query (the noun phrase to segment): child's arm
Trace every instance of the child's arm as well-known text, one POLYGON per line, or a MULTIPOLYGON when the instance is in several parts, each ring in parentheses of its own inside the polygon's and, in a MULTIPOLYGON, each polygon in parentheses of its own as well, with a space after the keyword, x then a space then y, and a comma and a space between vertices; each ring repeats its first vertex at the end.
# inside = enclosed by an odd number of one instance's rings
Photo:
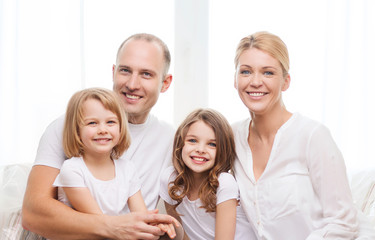
MULTIPOLYGON (((175 218, 176 219, 181 223, 182 223, 181 219, 179 215, 174 208, 173 205, 171 205, 164 201, 164 203, 167 214, 175 218)), ((180 232, 176 235, 178 236, 182 236, 183 234, 183 240, 190 240, 186 233, 185 232, 182 228, 183 227, 179 227, 181 228, 176 230, 180 232)))
POLYGON ((232 199, 225 201, 217 205, 216 210, 215 236, 215 240, 227 240, 234 239, 235 234, 236 222, 236 215, 237 199, 232 199))
POLYGON ((88 188, 84 187, 63 187, 63 189, 69 201, 73 207, 75 209, 80 212, 94 214, 103 214, 103 213, 99 206, 91 194, 88 188))
POLYGON ((147 212, 147 208, 146 206, 140 190, 139 191, 135 193, 135 194, 128 198, 128 202, 129 210, 132 212, 147 212))

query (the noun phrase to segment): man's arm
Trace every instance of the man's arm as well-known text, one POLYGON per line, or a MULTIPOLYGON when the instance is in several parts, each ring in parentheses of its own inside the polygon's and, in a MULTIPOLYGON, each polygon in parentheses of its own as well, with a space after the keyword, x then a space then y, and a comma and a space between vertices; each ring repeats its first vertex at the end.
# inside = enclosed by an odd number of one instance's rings
POLYGON ((156 239, 164 233, 158 227, 152 226, 152 223, 172 223, 174 219, 170 216, 158 214, 154 212, 142 213, 132 213, 120 216, 113 216, 89 214, 81 213, 74 210, 55 199, 56 195, 56 188, 52 185, 59 171, 58 169, 45 166, 34 166, 30 173, 27 188, 25 193, 23 207, 22 211, 24 228, 50 239, 58 238, 59 239, 101 239, 105 238, 116 239, 156 239))

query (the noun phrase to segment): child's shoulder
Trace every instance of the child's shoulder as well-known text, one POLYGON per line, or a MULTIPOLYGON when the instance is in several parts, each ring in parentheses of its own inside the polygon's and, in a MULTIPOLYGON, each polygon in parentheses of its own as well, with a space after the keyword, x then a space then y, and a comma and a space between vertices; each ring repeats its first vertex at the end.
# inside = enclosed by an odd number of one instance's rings
POLYGON ((70 167, 74 168, 77 167, 81 167, 84 163, 83 159, 81 158, 83 157, 73 157, 69 159, 64 160, 63 167, 70 167))
POLYGON ((227 172, 224 172, 220 173, 220 174, 218 178, 219 184, 222 182, 236 183, 236 181, 234 177, 231 173, 227 172))

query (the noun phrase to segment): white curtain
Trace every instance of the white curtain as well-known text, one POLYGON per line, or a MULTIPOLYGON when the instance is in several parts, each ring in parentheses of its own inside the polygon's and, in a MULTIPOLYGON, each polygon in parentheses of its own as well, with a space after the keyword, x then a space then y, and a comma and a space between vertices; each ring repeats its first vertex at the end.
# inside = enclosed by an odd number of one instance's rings
POLYGON ((210 8, 210 84, 210 105, 224 113, 232 122, 250 116, 239 98, 233 86, 234 68, 233 60, 236 46, 241 38, 257 31, 269 31, 281 37, 288 46, 290 57, 291 86, 283 95, 284 101, 288 109, 293 112, 299 112, 323 123, 329 128, 344 156, 349 173, 368 168, 375 168, 375 158, 372 154, 372 150, 375 146, 374 136, 375 132, 375 96, 373 92, 375 88, 375 76, 373 72, 375 64, 375 1, 365 0, 322 0, 310 1, 288 0, 242 1, 238 0, 230 3, 223 1, 211 1, 210 8), (237 110, 232 106, 238 106, 237 110))
MULTIPOLYGON (((101 87, 112 88, 112 66, 115 62, 115 58, 118 47, 124 39, 132 34, 140 32, 146 32, 155 34, 165 41, 171 49, 173 55, 173 0, 168 0, 161 3, 151 0, 133 1, 111 0, 106 1, 92 0, 87 1, 69 0, 0 0, 0 136, 0 165, 23 162, 30 162, 34 160, 40 137, 49 123, 64 113, 68 100, 74 92, 87 87, 101 87)), ((170 99, 174 90, 163 95, 154 110, 165 119, 173 119, 173 103, 170 99), (161 104, 166 112, 165 115, 159 111, 161 104)))
MULTIPOLYGON (((289 0, 266 0, 262 1, 244 0, 225 1, 219 0, 208 1, 207 16, 196 8, 206 5, 195 0, 186 9, 185 21, 189 21, 190 14, 192 23, 183 25, 175 18, 174 0, 162 1, 145 0, 137 1, 111 0, 107 1, 91 0, 63 0, 0 0, 0 165, 19 162, 33 162, 40 137, 48 124, 65 111, 66 104, 72 94, 82 88, 96 86, 112 88, 112 68, 118 46, 129 35, 139 32, 148 32, 157 35, 167 43, 172 53, 172 71, 191 67, 199 61, 208 65, 208 69, 199 68, 199 72, 190 75, 193 81, 185 81, 191 94, 174 93, 173 87, 162 95, 153 112, 161 118, 176 125, 175 119, 180 119, 188 112, 173 114, 173 102, 184 103, 181 108, 211 107, 220 111, 232 122, 248 117, 247 110, 243 106, 233 86, 234 68, 233 61, 236 45, 241 38, 253 32, 264 30, 277 34, 285 41, 290 51, 292 85, 284 94, 284 101, 290 111, 297 111, 323 123, 329 128, 344 156, 349 172, 375 167, 375 160, 370 151, 375 145, 375 118, 374 97, 375 78, 372 70, 375 65, 375 0, 319 0, 311 1, 289 0), (195 58, 193 54, 183 61, 176 61, 174 51, 181 58, 183 54, 173 46, 183 46, 184 50, 200 48, 199 41, 207 47, 208 60, 195 58), (200 88, 198 77, 208 75, 208 95, 198 94, 193 90, 200 88), (173 44, 175 40, 184 41, 173 35, 186 30, 186 36, 195 36, 184 47, 185 42, 173 44), (208 35, 199 32, 208 26, 208 35)), ((175 74, 174 83, 178 82, 183 75, 182 71, 175 74)), ((178 91, 185 91, 180 87, 178 91)))

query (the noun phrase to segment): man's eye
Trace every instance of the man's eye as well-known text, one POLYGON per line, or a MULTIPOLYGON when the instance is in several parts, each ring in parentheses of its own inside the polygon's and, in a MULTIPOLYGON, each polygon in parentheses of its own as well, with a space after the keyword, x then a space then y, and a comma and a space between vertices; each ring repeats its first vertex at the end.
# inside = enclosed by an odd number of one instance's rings
POLYGON ((120 72, 125 72, 126 73, 130 72, 130 70, 125 68, 120 69, 120 72))
POLYGON ((148 78, 152 76, 151 73, 147 72, 143 72, 143 75, 148 78))

